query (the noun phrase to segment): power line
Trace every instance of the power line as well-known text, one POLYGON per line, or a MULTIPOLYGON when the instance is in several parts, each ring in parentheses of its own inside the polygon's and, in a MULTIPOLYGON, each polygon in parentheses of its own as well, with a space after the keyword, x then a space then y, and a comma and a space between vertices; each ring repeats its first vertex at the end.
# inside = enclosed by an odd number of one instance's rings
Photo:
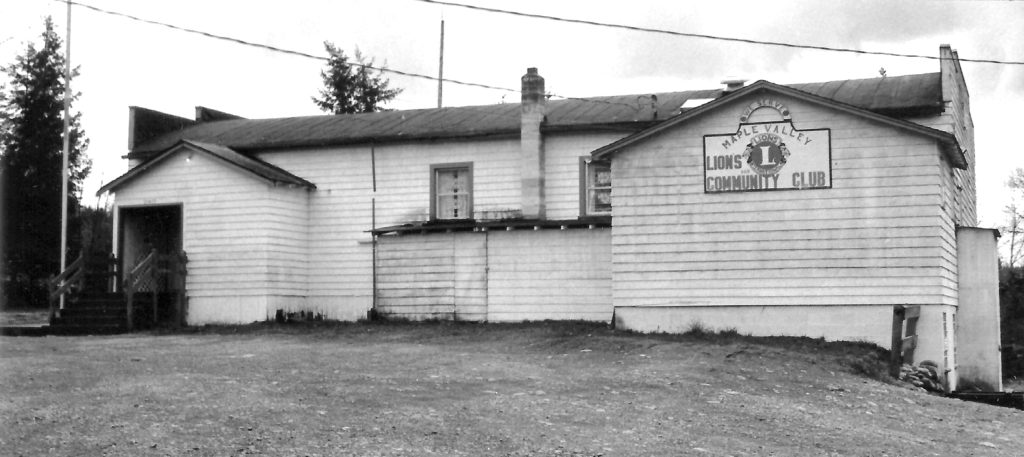
MULTIPOLYGON (((879 51, 871 51, 849 48, 843 48, 749 39, 683 32, 586 20, 576 19, 522 12, 436 0, 413 0, 425 3, 463 8, 493 13, 579 24, 669 35, 678 37, 699 38, 722 41, 793 48, 872 55, 939 60, 943 59, 937 56, 879 51)), ((962 62, 987 63, 1007 65, 1024 65, 1024 61, 1008 61, 989 59, 971 59, 962 57, 958 60, 962 62)))
MULTIPOLYGON (((67 3, 101 13, 124 18, 148 24, 160 26, 215 39, 275 52, 328 62, 330 58, 264 44, 198 30, 143 18, 119 12, 108 10, 79 2, 60 0, 51 0, 62 4, 67 3)), ((519 94, 520 90, 491 85, 437 77, 354 62, 349 62, 349 65, 408 77, 438 81, 460 85, 501 91, 519 94)), ((548 94, 554 97, 565 99, 613 105, 620 105, 638 109, 632 105, 624 103, 565 96, 554 94, 548 94)))
MULTIPOLYGON (((304 52, 281 48, 275 46, 259 43, 184 27, 148 19, 142 18, 124 13, 108 10, 82 3, 72 1, 71 4, 101 13, 124 18, 140 22, 169 28, 180 31, 201 35, 206 37, 285 54, 324 61, 329 61, 329 58, 304 52)), ((351 62, 350 65, 361 67, 373 70, 391 73, 409 77, 436 80, 437 78, 425 75, 386 68, 351 62)), ((518 90, 483 84, 448 79, 444 79, 444 82, 495 90, 499 90, 518 93, 518 90)), ((60 3, 65 3, 64 0, 51 0, 60 3)))

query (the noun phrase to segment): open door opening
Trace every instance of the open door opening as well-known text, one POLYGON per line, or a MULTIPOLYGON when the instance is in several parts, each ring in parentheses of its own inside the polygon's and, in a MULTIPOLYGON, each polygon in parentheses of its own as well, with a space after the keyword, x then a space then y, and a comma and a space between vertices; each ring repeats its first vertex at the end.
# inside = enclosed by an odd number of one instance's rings
POLYGON ((135 289, 122 291, 130 295, 138 292, 139 300, 149 300, 148 306, 142 307, 145 315, 140 315, 139 320, 160 325, 174 325, 184 322, 183 305, 184 289, 183 265, 179 265, 183 250, 182 205, 165 205, 160 206, 126 207, 119 208, 119 233, 117 258, 120 262, 121 277, 119 283, 126 290, 134 272, 136 282, 135 289), (148 277, 138 280, 144 269, 148 277))

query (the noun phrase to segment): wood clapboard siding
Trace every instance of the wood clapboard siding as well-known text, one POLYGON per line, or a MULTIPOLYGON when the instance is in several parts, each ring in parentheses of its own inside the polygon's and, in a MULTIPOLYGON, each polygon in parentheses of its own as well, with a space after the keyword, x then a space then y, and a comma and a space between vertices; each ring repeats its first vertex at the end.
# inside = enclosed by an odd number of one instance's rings
POLYGON ((371 153, 369 147, 356 146, 352 147, 261 153, 260 158, 314 183, 318 188, 310 194, 308 203, 304 209, 308 236, 305 256, 307 284, 307 307, 335 319, 354 319, 365 316, 372 304, 372 248, 367 230, 371 229, 372 213, 372 182, 371 153))
POLYGON ((382 237, 379 241, 377 263, 377 308, 380 313, 389 316, 414 319, 433 318, 481 321, 486 319, 486 302, 485 235, 469 232, 420 234, 382 237))
POLYGON ((488 277, 488 233, 459 232, 454 234, 452 241, 455 246, 455 255, 453 260, 454 300, 456 312, 456 319, 472 321, 487 321, 488 277))
POLYGON ((456 141, 420 144, 377 146, 376 151, 377 191, 377 227, 429 220, 430 196, 430 165, 435 164, 472 162, 472 203, 475 218, 482 218, 484 212, 517 209, 521 207, 519 147, 518 138, 474 141, 456 141))
POLYGON ((427 235, 415 235, 380 238, 377 255, 377 311, 384 315, 416 319, 423 318, 455 318, 455 298, 454 235, 449 233, 427 235))
POLYGON ((949 60, 941 62, 943 98, 946 102, 943 115, 927 121, 937 123, 933 127, 952 132, 963 150, 968 166, 967 170, 953 168, 948 160, 943 160, 941 176, 942 180, 943 235, 944 245, 943 262, 951 283, 945 292, 951 304, 958 304, 957 273, 957 247, 956 226, 977 226, 975 173, 976 169, 975 157, 974 128, 970 113, 969 96, 958 64, 949 60))
POLYGON ((557 319, 572 319, 598 321, 610 321, 612 315, 611 296, 611 235, 609 228, 589 229, 494 232, 490 234, 488 249, 488 321, 511 321, 557 319))
MULTIPOLYGON (((308 291, 310 306, 330 309, 343 308, 333 312, 342 316, 359 317, 371 308, 373 297, 373 251, 369 232, 372 228, 429 220, 430 194, 430 164, 473 162, 473 206, 476 217, 487 211, 504 211, 520 208, 519 139, 495 139, 489 140, 352 146, 262 153, 260 158, 316 184, 318 188, 311 195, 309 204, 308 291), (374 173, 376 178, 376 192, 374 192, 374 173)), ((480 293, 470 288, 459 292, 467 300, 480 293)), ((427 315, 434 311, 428 307, 420 310, 418 314, 427 315)), ((387 293, 399 294, 408 292, 394 290, 387 293)))
POLYGON ((608 132, 593 132, 595 133, 549 134, 544 137, 544 167, 546 216, 550 219, 572 219, 581 215, 580 200, 580 157, 589 156, 591 151, 624 137, 628 133, 608 132))
MULTIPOLYGON (((187 285, 189 297, 197 299, 194 303, 218 306, 216 301, 201 300, 205 297, 240 297, 254 307, 266 306, 265 296, 303 296, 306 290, 304 264, 306 238, 304 224, 305 190, 279 187, 200 152, 193 153, 190 160, 185 161, 187 150, 166 159, 153 169, 129 182, 116 191, 116 206, 122 206, 181 204, 183 209, 183 247, 189 257, 187 285)), ((216 310, 195 310, 196 314, 231 318, 216 310)), ((252 309, 243 314, 266 316, 266 309, 252 309)))
POLYGON ((703 135, 736 131, 739 113, 750 100, 741 100, 617 154, 613 160, 613 292, 615 305, 826 305, 955 304, 956 271, 947 258, 956 254, 947 240, 946 219, 943 210, 943 166, 936 141, 798 100, 776 97, 789 107, 798 129, 830 128, 832 152, 832 189, 708 194, 703 191, 703 135))
MULTIPOLYGON (((309 236, 308 229, 308 202, 310 195, 306 188, 280 188, 271 190, 267 203, 267 219, 262 223, 266 232, 267 246, 267 281, 272 294, 276 295, 305 298, 308 294, 308 265, 307 260, 309 236)), ((304 300, 298 300, 297 304, 304 307, 304 300)), ((268 316, 273 314, 276 310, 268 309, 268 316)))
POLYGON ((510 321, 554 319, 576 319, 606 321, 611 319, 610 229, 538 230, 440 233, 387 236, 379 238, 377 262, 378 310, 385 315, 417 319, 432 318, 467 320, 510 321))

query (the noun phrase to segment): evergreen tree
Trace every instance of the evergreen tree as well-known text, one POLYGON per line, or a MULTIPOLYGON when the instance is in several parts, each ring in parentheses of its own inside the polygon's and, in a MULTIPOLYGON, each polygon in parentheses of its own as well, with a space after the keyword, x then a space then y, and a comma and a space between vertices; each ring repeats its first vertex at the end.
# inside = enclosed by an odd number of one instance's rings
POLYGON ((313 97, 313 101, 324 111, 334 114, 345 114, 374 112, 383 110, 383 105, 396 97, 403 90, 389 88, 389 80, 383 77, 381 71, 371 69, 375 62, 371 59, 368 63, 358 49, 355 51, 354 62, 332 43, 325 40, 325 48, 330 56, 329 62, 321 73, 324 88, 320 90, 320 98, 313 97))
POLYGON ((1007 265, 1012 269, 1020 265, 1020 261, 1024 258, 1024 168, 1018 168, 1012 171, 1005 184, 1010 191, 1010 203, 1003 209, 1007 219, 1004 224, 999 228, 1003 235, 999 241, 1008 247, 1007 265))
MULTIPOLYGON (((2 201, 2 234, 4 245, 0 264, 7 272, 0 277, 4 282, 4 294, 9 305, 45 305, 45 279, 59 271, 60 245, 63 133, 63 109, 65 60, 61 50, 63 40, 54 32, 52 19, 46 18, 41 48, 30 42, 24 54, 18 56, 14 63, 2 69, 9 81, 0 108, 0 195, 2 201)), ((77 219, 73 217, 78 211, 82 182, 89 172, 90 162, 84 153, 88 143, 80 126, 80 114, 71 117, 68 200, 69 224, 69 254, 75 254, 80 240, 77 219)))

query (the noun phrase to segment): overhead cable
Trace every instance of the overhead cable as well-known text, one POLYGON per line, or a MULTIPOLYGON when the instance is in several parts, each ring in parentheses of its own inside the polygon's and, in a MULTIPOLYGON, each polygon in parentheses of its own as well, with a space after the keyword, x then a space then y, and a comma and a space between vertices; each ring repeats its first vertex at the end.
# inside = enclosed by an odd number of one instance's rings
MULTIPOLYGON (((328 62, 331 58, 254 42, 175 25, 153 20, 142 18, 124 13, 108 10, 79 2, 62 0, 51 0, 60 3, 67 3, 101 13, 124 18, 148 24, 161 26, 184 32, 196 34, 206 37, 276 52, 328 62)), ((455 84, 460 85, 501 91, 519 94, 520 90, 491 85, 437 77, 354 62, 349 62, 350 65, 377 71, 409 77, 455 84)), ((587 102, 625 106, 636 109, 633 105, 611 101, 565 96, 554 94, 547 94, 553 97, 587 102)))
MULTIPOLYGON (((684 32, 644 27, 585 20, 522 12, 436 0, 413 0, 425 3, 464 8, 473 10, 531 18, 628 30, 640 32, 656 33, 680 37, 697 38, 750 44, 825 51, 910 58, 942 60, 940 56, 901 53, 881 51, 871 51, 849 48, 843 48, 749 39, 684 32)), ((986 63, 1008 65, 1024 65, 1024 61, 1010 61, 990 59, 975 59, 959 57, 959 61, 963 62, 986 63)))

